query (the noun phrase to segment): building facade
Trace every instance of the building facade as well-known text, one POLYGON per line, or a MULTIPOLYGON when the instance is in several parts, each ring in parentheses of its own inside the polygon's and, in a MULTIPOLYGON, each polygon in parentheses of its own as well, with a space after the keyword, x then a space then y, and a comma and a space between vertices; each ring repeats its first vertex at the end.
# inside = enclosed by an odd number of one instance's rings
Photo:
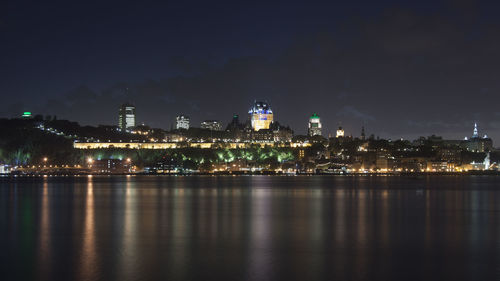
POLYGON ((189 129, 190 125, 190 119, 188 116, 182 115, 180 115, 176 117, 176 129, 189 129))
POLYGON ((320 120, 320 117, 315 113, 309 118, 308 129, 308 135, 311 136, 322 135, 322 124, 320 120))
POLYGON ((33 117, 31 112, 27 111, 25 111, 21 116, 22 118, 27 119, 32 119, 33 117))
POLYGON ((129 173, 133 171, 130 159, 123 160, 119 159, 100 159, 98 160, 91 160, 88 164, 88 168, 94 173, 98 173, 98 174, 102 173, 106 174, 115 173, 129 173))
POLYGON ((486 135, 483 136, 485 137, 480 137, 478 132, 477 123, 475 123, 474 126, 473 134, 471 138, 467 138, 467 136, 465 139, 461 144, 462 147, 467 150, 473 152, 484 152, 491 151, 493 148, 493 143, 491 138, 490 138, 486 135))
POLYGON ((206 129, 214 131, 222 131, 222 122, 215 120, 206 120, 202 122, 201 123, 200 127, 203 129, 206 129))
POLYGON ((344 137, 345 132, 344 131, 342 127, 340 125, 336 132, 336 138, 339 138, 344 137))
POLYGON ((251 122, 251 126, 254 131, 258 131, 262 129, 269 129, 273 121, 273 112, 271 108, 268 103, 264 102, 258 102, 256 101, 253 106, 249 111, 250 118, 251 122))
POLYGON ((231 120, 228 125, 227 124, 226 131, 244 130, 244 124, 240 123, 239 119, 239 115, 237 114, 233 114, 233 116, 231 120))
POLYGON ((136 110, 135 106, 131 104, 125 103, 120 107, 119 112, 119 120, 118 125, 121 131, 124 132, 130 129, 131 128, 135 127, 136 121, 136 110))

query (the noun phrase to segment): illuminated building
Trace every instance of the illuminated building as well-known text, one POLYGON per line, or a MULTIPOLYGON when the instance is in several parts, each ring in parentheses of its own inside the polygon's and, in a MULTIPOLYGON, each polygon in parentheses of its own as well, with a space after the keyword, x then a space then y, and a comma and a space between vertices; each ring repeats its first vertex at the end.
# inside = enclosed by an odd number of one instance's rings
POLYGON ((131 128, 135 127, 136 121, 135 110, 135 106, 131 105, 132 104, 125 103, 120 107, 119 112, 119 123, 118 125, 121 131, 126 131, 130 128, 131 128))
POLYGON ((243 137, 245 140, 253 142, 269 142, 282 143, 291 142, 293 135, 293 130, 287 127, 280 125, 277 121, 270 124, 269 129, 254 130, 251 128, 247 128, 243 137))
POLYGON ((391 153, 377 152, 376 156, 375 165, 375 169, 380 172, 386 172, 394 170, 395 163, 394 162, 394 157, 393 157, 389 154, 391 153))
POLYGON ((482 152, 491 151, 493 147, 492 139, 490 138, 486 135, 483 136, 485 137, 480 137, 478 132, 477 123, 474 124, 473 134, 471 138, 469 139, 466 137, 462 143, 461 146, 469 151, 474 152, 482 152))
POLYGON ((281 126, 273 130, 273 141, 278 143, 281 142, 292 142, 293 132, 290 128, 282 127, 281 126))
POLYGON ((204 129, 208 129, 214 131, 222 131, 222 122, 215 120, 206 120, 202 122, 201 123, 201 128, 204 129))
POLYGON ((338 129, 336 132, 336 138, 344 137, 344 131, 342 127, 340 125, 338 129))
POLYGON ((181 166, 177 161, 172 158, 166 158, 168 159, 164 159, 159 162, 154 166, 149 168, 149 172, 156 173, 175 173, 179 172, 182 168, 182 164, 181 166))
POLYGON ((273 121, 273 114, 272 110, 268 104, 264 102, 258 102, 256 101, 253 106, 249 111, 251 123, 251 126, 254 131, 258 131, 262 129, 269 129, 271 124, 273 121))
POLYGON ((246 133, 246 137, 245 139, 250 141, 253 142, 265 142, 272 143, 274 139, 274 135, 273 130, 269 129, 261 129, 256 131, 252 130, 247 130, 246 133))
POLYGON ((6 165, 0 164, 0 174, 6 174, 10 173, 9 167, 6 165))
POLYGON ((151 134, 153 131, 150 127, 145 125, 146 124, 142 124, 140 125, 135 127, 130 130, 132 131, 130 131, 132 134, 147 135, 151 134))
POLYGON ((106 174, 115 173, 127 173, 132 172, 132 167, 130 159, 120 160, 122 159, 101 159, 97 160, 89 159, 87 162, 88 168, 94 173, 102 173, 106 174))
POLYGON ((488 152, 483 162, 485 169, 486 170, 490 169, 490 163, 491 165, 490 156, 490 152, 488 152))
POLYGON ((308 129, 308 135, 311 136, 322 135, 322 125, 320 119, 320 117, 315 113, 309 118, 308 129))
POLYGON ((24 113, 20 116, 23 118, 30 119, 32 118, 32 113, 27 111, 26 112, 22 112, 24 113))
POLYGON ((468 165, 466 165, 469 171, 470 170, 487 170, 491 169, 490 152, 488 152, 485 157, 483 161, 484 162, 476 162, 474 161, 468 165))
POLYGON ((461 150, 458 146, 454 145, 455 146, 442 147, 437 149, 437 151, 438 159, 449 162, 450 163, 459 163, 462 161, 461 150))
MULTIPOLYGON (((161 150, 168 149, 177 149, 190 147, 193 148, 214 149, 214 142, 205 142, 201 143, 195 142, 177 142, 171 141, 169 142, 74 142, 72 146, 76 149, 153 149, 161 150)), ((310 147, 312 143, 292 142, 276 142, 269 140, 270 141, 248 142, 230 142, 218 144, 217 147, 230 149, 245 148, 250 148, 256 145, 260 146, 261 148, 268 147, 310 147)))
POLYGON ((474 123, 473 136, 471 137, 475 138, 479 137, 478 134, 477 123, 474 123))
POLYGON ((176 129, 189 129, 190 125, 190 119, 188 116, 182 115, 180 115, 176 117, 176 129))
POLYGON ((301 160, 304 159, 305 155, 305 151, 304 149, 300 149, 298 154, 298 158, 301 160))
POLYGON ((450 164, 446 161, 428 161, 426 164, 426 171, 429 172, 443 172, 450 171, 450 167, 449 169, 450 164))

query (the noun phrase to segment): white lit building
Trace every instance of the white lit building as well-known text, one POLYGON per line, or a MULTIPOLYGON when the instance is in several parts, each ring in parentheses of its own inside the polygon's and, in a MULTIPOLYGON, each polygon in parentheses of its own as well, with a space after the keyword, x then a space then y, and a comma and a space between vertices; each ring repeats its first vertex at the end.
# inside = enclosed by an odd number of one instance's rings
POLYGON ((0 174, 6 174, 10 173, 10 171, 9 166, 1 164, 0 165, 0 174))
POLYGON ((344 131, 342 127, 340 125, 338 129, 336 132, 336 136, 337 138, 344 137, 344 131))
POLYGON ((119 110, 119 123, 118 125, 121 131, 126 131, 131 128, 135 127, 136 121, 135 110, 135 106, 127 103, 121 106, 119 110))
POLYGON ((190 119, 188 116, 182 115, 180 115, 176 117, 176 129, 189 129, 190 125, 190 119))

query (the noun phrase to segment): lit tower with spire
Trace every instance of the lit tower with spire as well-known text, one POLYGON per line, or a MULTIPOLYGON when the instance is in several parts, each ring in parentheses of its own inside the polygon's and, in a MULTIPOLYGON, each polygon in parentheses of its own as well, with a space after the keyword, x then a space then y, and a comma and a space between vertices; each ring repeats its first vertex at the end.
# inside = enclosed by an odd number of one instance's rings
POLYGON ((463 142, 462 142, 461 146, 465 148, 469 151, 476 152, 484 152, 491 151, 493 147, 493 142, 491 138, 489 138, 485 133, 484 137, 480 137, 479 135, 477 123, 475 121, 474 125, 473 134, 470 139, 466 137, 465 137, 463 142))
POLYGON ((477 138, 479 137, 478 133, 477 124, 475 121, 474 126, 473 134, 472 138, 477 138))

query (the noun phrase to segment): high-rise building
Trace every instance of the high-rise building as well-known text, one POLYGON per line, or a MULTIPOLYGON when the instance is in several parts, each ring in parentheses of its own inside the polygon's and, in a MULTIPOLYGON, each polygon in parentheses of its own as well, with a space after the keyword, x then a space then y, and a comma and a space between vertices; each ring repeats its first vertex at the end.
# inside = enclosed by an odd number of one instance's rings
POLYGON ((249 111, 251 123, 251 126, 254 131, 258 131, 262 129, 269 129, 270 126, 273 121, 273 112, 270 106, 265 102, 258 102, 256 101, 253 106, 249 111))
POLYGON ((233 114, 233 118, 232 119, 229 123, 226 128, 227 131, 233 131, 243 129, 243 127, 244 125, 239 122, 239 115, 235 114, 233 114))
POLYGON ((477 123, 474 123, 473 135, 472 138, 478 138, 479 136, 478 132, 477 123))
POLYGON ((309 118, 308 129, 308 134, 309 136, 322 135, 322 125, 320 119, 320 117, 315 113, 309 118))
POLYGON ((493 147, 492 139, 490 138, 486 135, 483 136, 485 137, 480 137, 478 131, 477 123, 474 123, 473 136, 469 139, 466 137, 464 141, 462 142, 461 146, 469 151, 476 152, 484 152, 491 151, 493 147))
POLYGON ((25 111, 21 116, 22 118, 29 119, 33 118, 32 113, 28 111, 25 111))
POLYGON ((189 129, 190 125, 190 119, 188 116, 182 115, 180 115, 176 117, 176 129, 189 129))
POLYGON ((136 118, 135 114, 136 114, 134 105, 127 103, 125 103, 120 107, 119 112, 119 123, 118 125, 121 131, 126 131, 130 128, 136 127, 135 126, 136 122, 136 118))
POLYGON ((215 120, 206 120, 202 122, 201 121, 201 126, 199 126, 203 129, 208 129, 214 131, 222 131, 222 122, 215 120))
POLYGON ((340 125, 338 129, 336 132, 336 136, 337 138, 344 137, 344 131, 342 127, 340 125))

